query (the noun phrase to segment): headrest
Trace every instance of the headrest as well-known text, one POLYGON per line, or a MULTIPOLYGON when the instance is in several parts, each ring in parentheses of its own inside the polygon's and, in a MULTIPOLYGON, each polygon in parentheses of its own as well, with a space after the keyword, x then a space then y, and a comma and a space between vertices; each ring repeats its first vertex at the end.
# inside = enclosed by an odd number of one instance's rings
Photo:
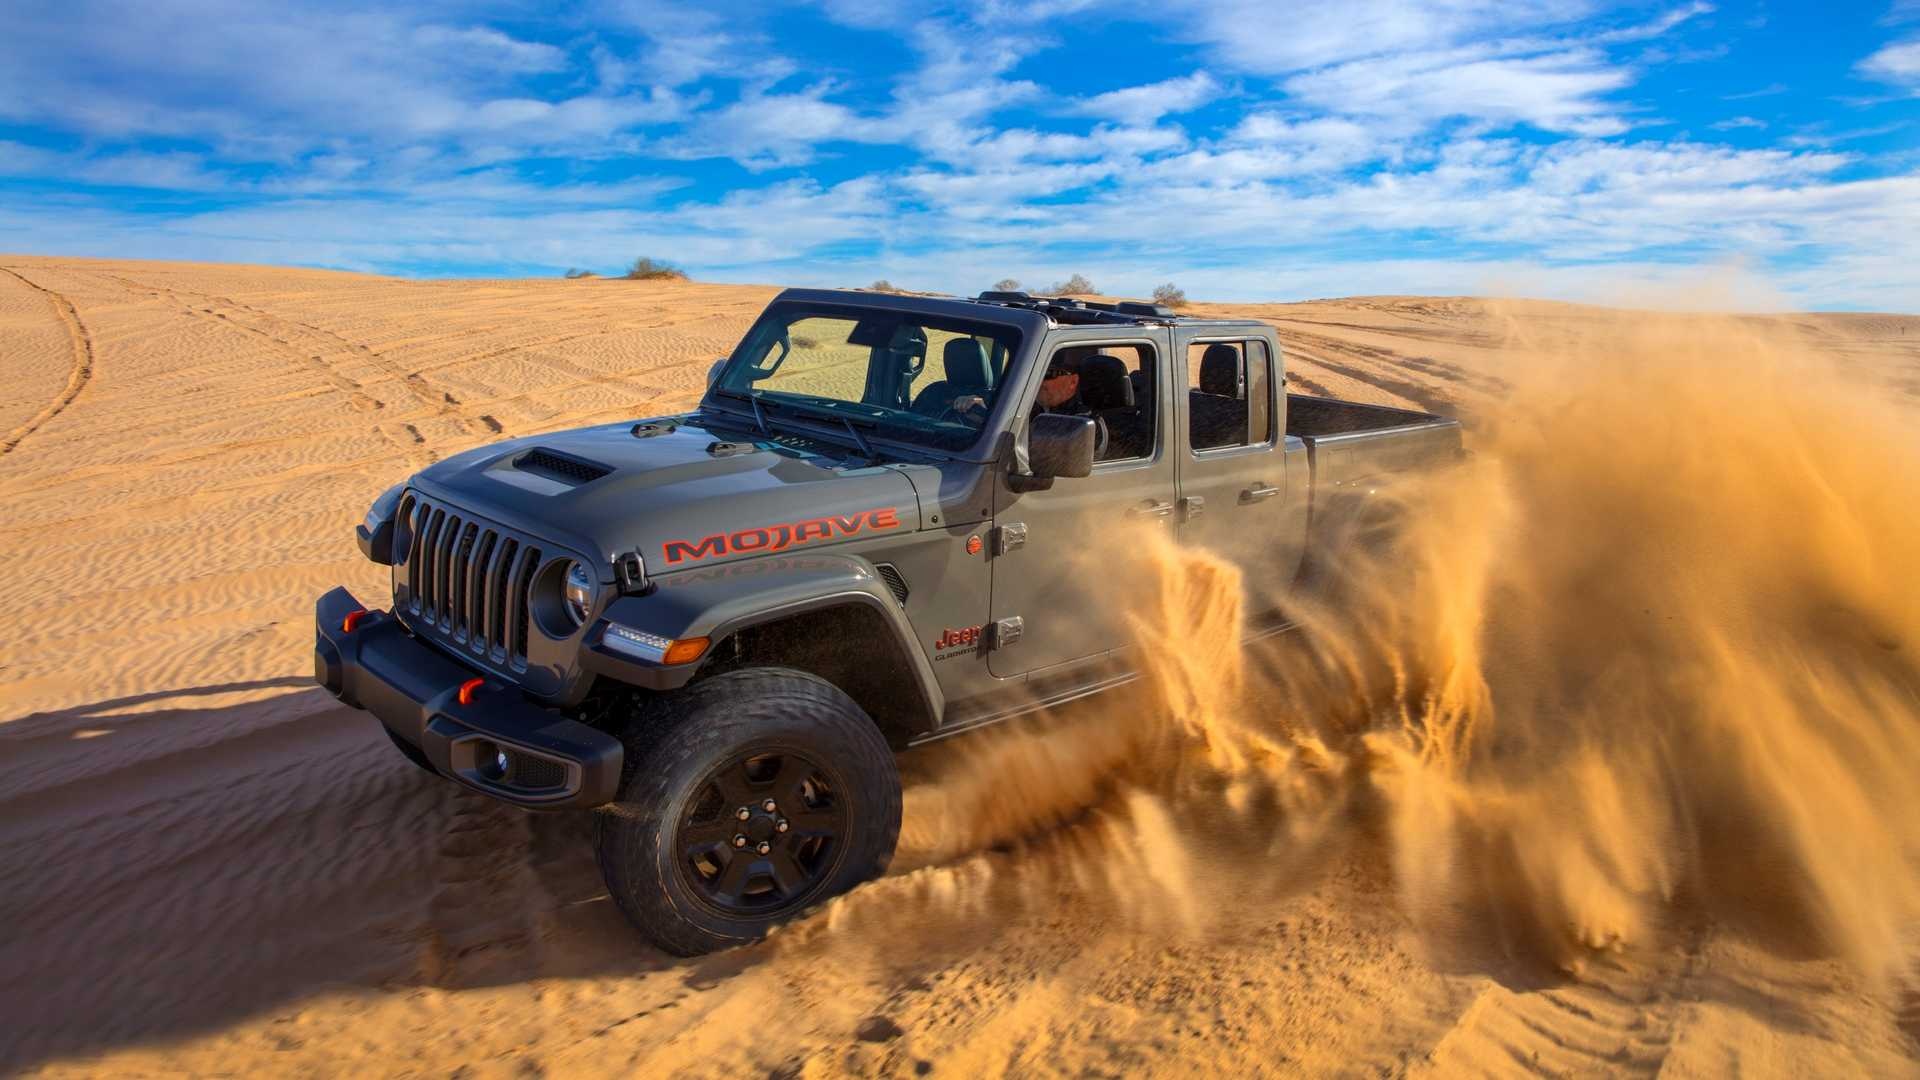
POLYGON ((988 389, 991 384, 991 370, 985 348, 976 338, 960 337, 948 341, 943 348, 943 359, 946 381, 953 387, 965 390, 988 389))
POLYGON ((1131 408, 1135 404, 1134 389, 1124 362, 1110 355, 1098 354, 1083 359, 1080 368, 1079 393, 1084 404, 1092 410, 1131 408))
POLYGON ((1078 374, 1085 359, 1097 353, 1097 347, 1069 347, 1060 349, 1055 352, 1048 363, 1048 372, 1063 371, 1078 374))
POLYGON ((1237 346, 1227 343, 1216 343, 1208 346, 1202 356, 1199 377, 1199 389, 1204 393, 1235 398, 1240 397, 1240 354, 1237 346))

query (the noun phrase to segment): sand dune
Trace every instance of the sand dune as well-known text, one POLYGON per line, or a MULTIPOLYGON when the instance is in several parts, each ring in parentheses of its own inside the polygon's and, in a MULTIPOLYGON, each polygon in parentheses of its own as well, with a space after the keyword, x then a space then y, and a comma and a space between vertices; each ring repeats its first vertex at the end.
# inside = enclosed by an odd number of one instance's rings
MULTIPOLYGON (((1123 819, 1147 869, 1218 854, 1152 845, 1191 822, 1158 823, 1151 805, 1105 806, 1016 846, 950 851, 925 813, 955 790, 957 750, 927 749, 910 760, 908 843, 897 872, 760 946, 687 962, 642 947, 602 896, 577 817, 526 817, 418 775, 365 717, 310 686, 311 600, 336 583, 378 598, 387 579, 356 553, 350 529, 381 489, 428 462, 493 438, 683 408, 774 289, 595 280, 418 282, 320 271, 0 256, 0 532, 0 1062, 27 1073, 134 1073, 790 1076, 1279 1073, 1920 1075, 1920 997, 1869 982, 1833 955, 1793 955, 1700 926, 1568 976, 1474 944, 1439 956, 1399 905, 1391 870, 1363 835, 1303 847, 1218 892, 1200 927, 1179 902, 1134 907, 1087 882, 1100 831, 1123 819)), ((1472 299, 1371 298, 1217 309, 1271 320, 1288 349, 1293 388, 1478 418, 1508 393, 1515 357, 1488 306, 1472 299)), ((1920 396, 1920 317, 1814 315, 1767 321, 1905 401, 1920 396)), ((1547 340, 1599 313, 1544 303, 1506 311, 1547 340)))

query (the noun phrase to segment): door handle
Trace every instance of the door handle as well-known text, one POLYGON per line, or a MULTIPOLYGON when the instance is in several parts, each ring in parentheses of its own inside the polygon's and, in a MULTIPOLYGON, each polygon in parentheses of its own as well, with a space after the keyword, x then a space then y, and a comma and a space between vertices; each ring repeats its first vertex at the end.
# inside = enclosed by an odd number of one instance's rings
POLYGON ((1258 485, 1241 491, 1238 500, 1240 504, 1245 505, 1259 502, 1282 493, 1284 489, 1277 486, 1258 485))
POLYGON ((1128 517, 1168 517, 1174 511, 1174 504, 1170 502, 1147 502, 1129 509, 1126 513, 1128 517))

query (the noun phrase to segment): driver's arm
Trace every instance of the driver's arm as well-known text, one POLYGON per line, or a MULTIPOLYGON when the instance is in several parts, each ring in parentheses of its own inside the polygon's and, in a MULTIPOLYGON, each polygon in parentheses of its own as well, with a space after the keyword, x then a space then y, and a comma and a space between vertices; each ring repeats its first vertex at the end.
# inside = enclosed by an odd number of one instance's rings
POLYGON ((963 394, 955 397, 948 406, 952 411, 964 418, 984 421, 988 411, 988 405, 984 396, 976 394, 963 394))

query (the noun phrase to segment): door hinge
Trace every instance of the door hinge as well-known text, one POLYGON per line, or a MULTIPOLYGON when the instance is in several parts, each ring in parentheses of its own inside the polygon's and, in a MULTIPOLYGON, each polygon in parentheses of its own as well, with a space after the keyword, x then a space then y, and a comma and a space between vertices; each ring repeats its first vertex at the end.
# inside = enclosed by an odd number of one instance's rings
POLYGON ((1027 536, 1027 528, 1024 523, 1012 522, 993 529, 993 539, 992 550, 994 555, 1004 555, 1025 545, 1027 536))
POLYGON ((1199 496, 1187 496, 1179 500, 1179 507, 1182 522, 1191 521, 1201 515, 1204 511, 1204 498, 1199 496))
POLYGON ((1023 619, 1018 616, 997 619, 993 625, 993 634, 990 648, 996 650, 1005 648, 1017 643, 1023 633, 1024 627, 1023 619))

